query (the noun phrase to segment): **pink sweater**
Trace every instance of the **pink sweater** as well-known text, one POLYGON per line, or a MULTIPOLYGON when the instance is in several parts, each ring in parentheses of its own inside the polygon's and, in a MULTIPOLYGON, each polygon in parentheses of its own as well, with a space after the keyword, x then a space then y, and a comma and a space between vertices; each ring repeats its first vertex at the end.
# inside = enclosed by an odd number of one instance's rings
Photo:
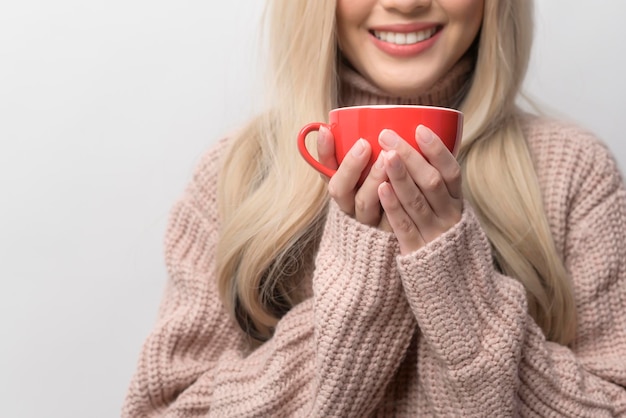
POLYGON ((488 240, 468 203, 459 224, 416 253, 401 257, 393 235, 357 223, 331 203, 311 280, 313 296, 289 311, 278 324, 274 337, 252 353, 246 352, 242 335, 218 299, 213 272, 215 246, 220 225, 215 202, 219 161, 227 143, 219 143, 203 159, 182 199, 174 207, 166 238, 166 260, 170 276, 157 323, 145 343, 123 409, 123 417, 295 417, 532 416, 626 416, 626 191, 614 159, 601 143, 577 127, 529 116, 523 124, 535 161, 552 232, 574 284, 579 322, 576 341, 568 348, 545 340, 540 328, 526 312, 526 295, 520 283, 495 271, 488 240))

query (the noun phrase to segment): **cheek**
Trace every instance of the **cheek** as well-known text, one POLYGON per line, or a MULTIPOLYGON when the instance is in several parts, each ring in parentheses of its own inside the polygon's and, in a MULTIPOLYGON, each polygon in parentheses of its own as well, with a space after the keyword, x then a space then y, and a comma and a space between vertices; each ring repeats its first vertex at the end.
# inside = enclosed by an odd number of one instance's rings
POLYGON ((370 8, 369 1, 359 0, 337 0, 336 5, 336 26, 339 48, 350 55, 349 50, 355 48, 355 43, 358 43, 359 34, 361 29, 367 20, 370 8))
POLYGON ((484 11, 484 0, 465 0, 461 1, 457 1, 457 5, 458 9, 456 14, 460 20, 464 21, 464 26, 467 30, 469 35, 476 34, 482 23, 484 11))
POLYGON ((451 27, 454 33, 453 37, 459 45, 457 46, 466 48, 470 46, 475 39, 482 25, 484 9, 484 0, 446 0, 448 15, 450 19, 451 27))
POLYGON ((376 1, 368 0, 337 0, 335 12, 337 25, 338 29, 357 28, 363 25, 374 8, 376 1))
POLYGON ((459 23, 463 23, 464 26, 469 27, 479 27, 482 21, 485 0, 439 0, 439 5, 445 10, 449 17, 459 23))
POLYGON ((336 8, 335 15, 336 13, 337 26, 340 27, 349 25, 352 20, 353 22, 358 14, 358 6, 359 0, 336 0, 336 8))
POLYGON ((355 1, 351 0, 337 0, 336 5, 336 25, 337 37, 340 48, 345 44, 345 40, 347 36, 347 27, 349 27, 350 15, 350 5, 355 1))

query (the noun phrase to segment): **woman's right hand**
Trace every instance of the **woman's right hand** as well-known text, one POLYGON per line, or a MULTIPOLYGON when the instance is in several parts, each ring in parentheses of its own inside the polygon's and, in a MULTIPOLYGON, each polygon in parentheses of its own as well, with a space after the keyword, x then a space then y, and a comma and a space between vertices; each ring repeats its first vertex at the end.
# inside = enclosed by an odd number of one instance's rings
POLYGON ((387 176, 383 162, 383 154, 380 155, 362 184, 358 186, 360 177, 368 162, 372 151, 369 143, 362 139, 358 140, 344 158, 341 164, 337 163, 334 146, 334 139, 331 131, 322 126, 319 131, 317 143, 319 161, 324 165, 338 171, 329 179, 324 176, 328 183, 329 194, 343 211, 361 223, 385 230, 392 231, 383 213, 378 194, 378 186, 387 180, 387 176))

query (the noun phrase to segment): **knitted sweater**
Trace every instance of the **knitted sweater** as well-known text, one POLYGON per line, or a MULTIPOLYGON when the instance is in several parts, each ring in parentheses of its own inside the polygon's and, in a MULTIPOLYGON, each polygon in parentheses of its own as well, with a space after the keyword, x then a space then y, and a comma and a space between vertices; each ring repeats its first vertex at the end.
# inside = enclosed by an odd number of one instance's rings
MULTIPOLYGON (((394 235, 356 222, 331 202, 310 281, 313 296, 291 309, 279 322, 272 339, 250 353, 242 334, 219 300, 214 276, 215 248, 221 224, 216 207, 216 187, 220 162, 228 141, 218 143, 204 157, 183 197, 174 207, 166 236, 166 260, 169 276, 157 323, 145 343, 122 411, 125 417, 298 417, 531 416, 626 416, 626 190, 616 163, 604 145, 577 127, 528 115, 522 123, 534 160, 552 233, 573 283, 578 317, 577 339, 567 347, 548 341, 528 313, 525 290, 519 282, 495 270, 490 245, 470 205, 466 203, 460 223, 415 253, 401 256, 394 235)), ((391 101, 357 75, 344 76, 344 103, 378 103, 391 101)), ((447 91, 468 73, 457 68, 428 95, 438 105, 452 99, 447 91)))

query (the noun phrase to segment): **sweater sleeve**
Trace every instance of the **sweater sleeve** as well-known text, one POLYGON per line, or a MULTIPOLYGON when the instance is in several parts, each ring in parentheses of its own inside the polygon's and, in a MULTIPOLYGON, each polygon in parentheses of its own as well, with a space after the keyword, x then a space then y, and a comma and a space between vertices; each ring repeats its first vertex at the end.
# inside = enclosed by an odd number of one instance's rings
POLYGON ((569 213, 565 255, 566 263, 574 288, 578 319, 577 339, 568 347, 547 341, 541 330, 528 314, 525 290, 519 282, 494 270, 489 242, 468 204, 459 224, 439 239, 416 253, 398 258, 399 269, 409 302, 422 332, 419 353, 421 388, 437 414, 448 416, 626 416, 626 245, 626 192, 615 164, 608 155, 603 155, 595 163, 598 172, 590 173, 586 181, 589 186, 569 213))
POLYGON ((215 201, 216 155, 210 156, 198 171, 184 198, 174 207, 166 236, 166 261, 169 277, 156 325, 145 341, 123 408, 123 417, 338 416, 368 416, 375 407, 400 363, 416 328, 415 319, 405 299, 395 260, 397 245, 389 235, 360 225, 331 205, 317 255, 312 279, 313 296, 296 306, 280 320, 272 338, 254 351, 247 350, 243 336, 225 310, 217 294, 214 272, 214 251, 219 229, 215 201))

